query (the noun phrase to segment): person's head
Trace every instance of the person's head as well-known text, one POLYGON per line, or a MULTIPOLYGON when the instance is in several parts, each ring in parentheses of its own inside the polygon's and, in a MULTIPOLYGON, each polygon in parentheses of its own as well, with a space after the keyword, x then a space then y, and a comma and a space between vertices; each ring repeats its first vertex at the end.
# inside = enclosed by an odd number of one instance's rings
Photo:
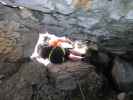
POLYGON ((49 59, 52 63, 56 64, 60 64, 64 62, 66 59, 66 50, 65 49, 60 47, 55 47, 57 48, 53 48, 50 53, 49 55, 49 59))

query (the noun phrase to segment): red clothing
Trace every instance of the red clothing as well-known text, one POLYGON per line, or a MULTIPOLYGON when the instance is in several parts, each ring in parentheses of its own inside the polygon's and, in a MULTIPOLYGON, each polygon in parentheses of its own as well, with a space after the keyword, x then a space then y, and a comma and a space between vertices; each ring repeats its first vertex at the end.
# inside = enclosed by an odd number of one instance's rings
POLYGON ((49 40, 48 44, 49 42, 49 46, 56 47, 60 47, 61 45, 64 41, 63 41, 59 39, 52 39, 54 40, 49 40))

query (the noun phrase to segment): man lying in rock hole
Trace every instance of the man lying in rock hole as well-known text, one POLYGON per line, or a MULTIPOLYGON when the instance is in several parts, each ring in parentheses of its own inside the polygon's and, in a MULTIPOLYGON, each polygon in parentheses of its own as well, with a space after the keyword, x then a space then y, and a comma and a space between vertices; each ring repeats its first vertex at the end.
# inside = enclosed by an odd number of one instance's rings
POLYGON ((78 40, 74 41, 70 40, 69 38, 64 36, 65 37, 59 37, 53 34, 47 32, 45 33, 40 33, 39 36, 38 40, 35 46, 34 51, 31 56, 30 58, 33 59, 37 60, 40 63, 44 64, 46 66, 51 63, 56 64, 60 64, 68 60, 74 61, 78 61, 84 58, 84 54, 85 54, 87 50, 87 46, 86 44, 81 42, 82 41, 76 41, 78 40))

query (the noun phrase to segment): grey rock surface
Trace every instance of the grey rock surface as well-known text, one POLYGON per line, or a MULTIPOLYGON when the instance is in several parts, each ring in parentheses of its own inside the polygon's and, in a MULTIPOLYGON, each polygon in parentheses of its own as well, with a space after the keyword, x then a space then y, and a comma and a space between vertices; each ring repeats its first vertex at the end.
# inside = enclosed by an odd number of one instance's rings
POLYGON ((1 58, 0 60, 3 61, 5 60, 11 62, 15 62, 21 58, 30 56, 33 50, 35 44, 37 40, 36 36, 37 37, 38 36, 37 32, 39 25, 38 20, 34 17, 33 17, 31 12, 25 9, 23 10, 14 9, 1 5, 0 6, 0 42, 1 40, 0 47, 0 54, 1 58), (26 14, 28 13, 29 15, 26 14))
MULTIPOLYGON (((100 43, 100 48, 106 49, 109 51, 114 53, 125 52, 128 50, 132 51, 133 50, 132 41, 132 36, 133 38, 132 32, 133 22, 132 18, 133 2, 130 0, 91 0, 93 1, 87 0, 51 0, 47 1, 47 0, 40 1, 36 0, 32 1, 32 4, 30 1, 22 0, 14 0, 14 5, 16 5, 26 7, 34 10, 38 10, 43 12, 40 22, 46 25, 46 28, 49 32, 60 35, 60 36, 65 35, 78 38, 85 39, 90 38, 91 40, 93 35, 97 40, 98 38, 98 43, 100 43), (99 38, 104 41, 99 41, 99 38), (87 6, 88 8, 85 7, 87 6)), ((10 5, 8 0, 8 4, 10 5)))
MULTIPOLYGON (((38 37, 39 28, 41 27, 42 29, 46 28, 49 32, 54 33, 60 36, 67 35, 74 38, 81 39, 90 39, 95 41, 98 45, 98 49, 104 49, 114 54, 119 55, 124 55, 124 58, 129 58, 128 55, 132 54, 133 48, 133 33, 132 35, 133 29, 133 1, 131 0, 0 0, 3 4, 0 5, 0 99, 3 100, 22 100, 35 100, 39 99, 50 100, 64 100, 72 94, 67 91, 78 91, 75 89, 79 88, 79 83, 84 87, 89 90, 82 90, 87 92, 86 97, 89 95, 90 97, 96 94, 97 89, 101 88, 103 84, 103 78, 95 72, 94 67, 92 68, 90 64, 74 63, 69 62, 64 65, 48 66, 49 74, 47 74, 47 69, 43 66, 34 62, 27 63, 20 62, 18 61, 31 55, 32 52, 38 37), (75 80, 75 78, 79 80, 78 84, 75 80), (10 7, 2 5, 4 4, 10 6, 10 7), (22 5, 21 9, 17 7, 22 5)), ((119 86, 123 90, 130 90, 132 86, 132 65, 131 65, 124 61, 116 58, 116 61, 112 69, 118 72, 113 72, 114 79, 119 86), (125 77, 129 75, 131 77, 125 77), (131 86, 129 85, 131 82, 131 86)), ((108 57, 103 54, 99 54, 100 63, 105 63, 103 64, 108 65, 108 57)), ((77 98, 80 95, 81 97, 80 88, 78 92, 77 98)), ((77 100, 76 96, 72 98, 75 100, 77 100)), ((86 99, 88 100, 91 98, 86 99)))
POLYGON ((112 75, 120 90, 127 91, 132 91, 133 87, 132 88, 133 84, 133 75, 132 71, 133 73, 133 68, 131 64, 119 58, 117 58, 114 60, 114 64, 112 70, 112 75))
MULTIPOLYGON (((62 65, 52 65, 47 68, 44 66, 34 61, 29 60, 29 57, 33 51, 35 45, 38 38, 38 31, 40 31, 40 29, 41 25, 39 24, 40 16, 38 16, 38 12, 29 10, 30 9, 23 8, 25 9, 12 8, 1 5, 0 6, 0 60, 0 100, 40 100, 42 99, 47 100, 51 99, 56 100, 65 100, 67 96, 68 97, 76 98, 79 94, 81 99, 82 97, 80 92, 79 85, 86 87, 85 86, 84 84, 87 84, 87 91, 88 91, 96 96, 95 93, 101 88, 103 84, 102 77, 99 76, 95 71, 95 67, 89 64, 84 64, 80 62, 69 62, 65 63, 62 65), (76 95, 72 96, 72 91, 76 91, 76 95)), ((57 18, 55 16, 51 16, 47 14, 47 16, 41 17, 43 21, 47 22, 47 24, 52 26, 52 22, 54 24, 58 22, 60 26, 62 23, 58 21, 54 20, 57 18)), ((65 21, 66 25, 75 22, 74 18, 69 19, 71 20, 65 21)), ((60 15, 60 19, 59 17, 58 20, 64 20, 64 15, 60 15)), ((56 25, 57 29, 60 29, 56 25)), ((52 27, 48 27, 52 29, 54 28, 52 27)))
MULTIPOLYGON (((0 99, 3 100, 31 100, 31 97, 33 93, 32 86, 33 84, 37 84, 39 82, 43 79, 43 81, 47 82, 46 77, 46 68, 44 68, 44 66, 34 62, 30 62, 32 63, 23 64, 21 68, 18 68, 20 69, 12 74, 14 75, 12 75, 5 80, 2 80, 2 82, 0 86, 0 99)), ((9 69, 12 70, 12 68, 9 69)))
MULTIPOLYGON (((88 64, 84 64, 80 62, 67 62, 61 65, 51 65, 47 68, 43 65, 40 64, 35 61, 30 61, 32 62, 29 62, 21 64, 21 67, 18 67, 17 71, 16 71, 9 76, 5 76, 7 77, 1 75, 0 82, 1 80, 0 89, 0 99, 3 100, 32 100, 39 100, 43 98, 45 100, 49 100, 49 98, 53 98, 53 100, 64 100, 69 96, 72 98, 77 98, 75 97, 79 95, 82 93, 79 92, 83 90, 78 89, 84 87, 88 86, 87 87, 86 91, 88 91, 89 97, 90 98, 96 97, 96 94, 98 91, 103 85, 103 80, 95 71, 95 70, 94 66, 88 64), (75 90, 76 94, 74 96, 73 93, 75 90), (92 95, 89 94, 94 94, 92 95)), ((7 73, 5 70, 5 72, 1 74, 5 75, 9 73, 7 70, 7 73)), ((12 69, 14 68, 10 67, 10 71, 14 70, 12 69)), ((88 98, 87 94, 86 96, 85 98, 88 98)), ((83 96, 79 97, 82 98, 82 97, 83 96)))
MULTIPOLYGON (((32 0, 32 2, 29 0, 13 0, 15 1, 7 0, 0 0, 2 2, 8 3, 6 4, 9 5, 13 5, 26 7, 34 10, 38 10, 43 12, 44 14, 44 20, 41 22, 48 24, 49 30, 50 32, 50 29, 54 32, 58 32, 56 31, 57 29, 59 34, 68 34, 77 33, 84 34, 82 33, 90 34, 98 36, 110 36, 114 35, 119 36, 116 34, 122 26, 123 30, 122 32, 125 32, 127 26, 128 27, 133 26, 132 14, 133 8, 133 2, 130 0, 84 0, 32 0), (115 26, 115 30, 114 28, 115 26)), ((125 34, 119 33, 122 35, 124 35, 125 34)))

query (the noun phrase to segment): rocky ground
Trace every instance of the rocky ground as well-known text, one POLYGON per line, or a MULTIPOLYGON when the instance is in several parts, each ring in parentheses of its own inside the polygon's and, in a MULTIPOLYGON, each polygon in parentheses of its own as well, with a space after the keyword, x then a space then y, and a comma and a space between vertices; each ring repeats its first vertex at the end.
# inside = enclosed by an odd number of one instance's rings
MULTIPOLYGON (((105 16, 106 14, 101 11, 91 13, 87 12, 87 15, 83 10, 75 11, 71 5, 71 9, 67 6, 63 6, 62 11, 59 4, 55 3, 57 7, 52 9, 51 5, 50 1, 47 8, 51 8, 51 9, 42 9, 41 5, 40 8, 26 5, 29 8, 35 9, 33 10, 27 9, 25 8, 21 9, 17 7, 7 6, 0 4, 0 100, 104 100, 132 100, 133 96, 133 62, 132 64, 133 53, 132 38, 133 40, 132 17, 129 15, 132 11, 129 6, 125 14, 123 9, 124 5, 117 8, 116 12, 113 12, 114 1, 109 5, 110 0, 104 1, 103 5, 96 6, 98 0, 93 0, 96 1, 92 3, 94 8, 97 9, 106 8, 106 2, 111 8, 106 10, 111 12, 109 16, 105 16), (68 36, 79 39, 88 40, 88 45, 89 49, 84 60, 79 62, 71 62, 69 61, 61 65, 51 65, 47 67, 44 66, 35 61, 31 61, 29 57, 32 53, 36 42, 38 38, 38 32, 44 32, 45 28, 52 33, 55 33, 59 35, 63 35, 67 33, 68 36), (57 12, 52 11, 56 8, 57 12), (121 16, 125 15, 125 17, 121 16)), ((84 3, 79 7, 84 8, 86 5, 85 10, 91 9, 86 4, 90 5, 90 0, 87 4, 84 3)), ((80 5, 76 1, 74 6, 80 5)), ((117 0, 119 1, 115 4, 119 4, 122 0, 117 0)), ((4 0, 8 2, 11 0, 4 0)), ((128 1, 127 5, 131 3, 128 1)))

